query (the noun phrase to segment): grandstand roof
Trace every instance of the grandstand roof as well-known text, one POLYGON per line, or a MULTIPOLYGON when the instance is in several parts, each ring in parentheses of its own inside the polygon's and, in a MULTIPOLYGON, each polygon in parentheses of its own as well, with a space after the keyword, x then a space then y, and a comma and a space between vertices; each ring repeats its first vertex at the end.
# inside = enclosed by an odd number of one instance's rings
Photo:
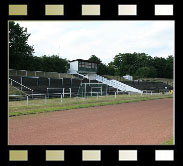
POLYGON ((80 59, 76 59, 68 62, 80 61, 85 62, 94 63, 99 64, 96 62, 92 62, 88 60, 80 59))

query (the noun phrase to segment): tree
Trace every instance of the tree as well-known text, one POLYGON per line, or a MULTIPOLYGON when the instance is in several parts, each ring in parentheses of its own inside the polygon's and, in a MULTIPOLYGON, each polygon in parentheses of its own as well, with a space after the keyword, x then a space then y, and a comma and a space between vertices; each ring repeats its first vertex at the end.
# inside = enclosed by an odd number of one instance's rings
POLYGON ((28 39, 30 36, 29 32, 28 34, 27 32, 27 28, 24 28, 19 25, 19 24, 12 21, 13 22, 9 22, 9 67, 13 69, 26 69, 29 64, 27 63, 30 56, 33 56, 34 50, 33 46, 30 46, 28 43, 28 39))
POLYGON ((107 75, 108 73, 107 66, 105 64, 101 63, 98 65, 97 72, 97 74, 102 75, 107 75))
POLYGON ((165 77, 168 78, 173 78, 173 62, 174 60, 172 55, 169 55, 166 59, 166 70, 165 77))
POLYGON ((151 66, 149 68, 149 73, 148 77, 151 78, 156 78, 157 76, 157 69, 155 67, 151 66))
POLYGON ((42 69, 41 69, 42 71, 53 72, 57 72, 66 73, 68 69, 69 65, 68 60, 60 58, 59 56, 55 55, 50 56, 50 57, 45 55, 41 57, 42 69))
POLYGON ((114 57, 114 65, 118 70, 119 75, 122 76, 128 74, 133 75, 136 71, 137 69, 141 67, 145 67, 148 63, 148 61, 147 54, 143 53, 139 53, 133 52, 135 53, 124 53, 122 54, 120 53, 114 57))
POLYGON ((141 78, 145 78, 149 77, 150 69, 149 67, 143 67, 139 68, 136 72, 135 75, 141 78))
POLYGON ((162 57, 154 57, 153 62, 153 67, 155 67, 157 71, 157 77, 160 78, 166 78, 166 59, 162 57))
POLYGON ((114 76, 116 72, 115 67, 113 62, 109 62, 111 63, 108 63, 107 68, 107 74, 110 75, 114 76))
POLYGON ((97 56, 93 55, 91 55, 91 56, 88 60, 91 62, 99 64, 102 62, 97 56))

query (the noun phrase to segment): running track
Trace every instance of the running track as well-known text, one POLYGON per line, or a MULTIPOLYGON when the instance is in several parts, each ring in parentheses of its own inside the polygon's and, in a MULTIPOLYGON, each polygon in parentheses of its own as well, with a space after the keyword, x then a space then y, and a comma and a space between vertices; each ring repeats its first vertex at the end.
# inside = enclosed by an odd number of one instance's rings
POLYGON ((60 145, 142 145, 155 145, 160 144, 172 138, 173 136, 173 99, 162 99, 120 104, 97 107, 85 108, 62 111, 20 116, 9 118, 9 145, 49 145, 53 144, 60 145))

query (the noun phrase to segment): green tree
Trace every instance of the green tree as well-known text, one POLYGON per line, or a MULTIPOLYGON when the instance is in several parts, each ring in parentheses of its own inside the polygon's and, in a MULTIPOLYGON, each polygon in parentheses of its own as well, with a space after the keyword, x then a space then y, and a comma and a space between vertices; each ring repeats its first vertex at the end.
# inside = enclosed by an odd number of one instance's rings
POLYGON ((107 66, 105 64, 101 63, 99 64, 98 65, 97 74, 102 75, 107 75, 108 73, 107 66))
POLYGON ((155 67, 157 71, 157 77, 160 78, 166 78, 166 59, 162 57, 154 57, 153 62, 153 67, 155 67))
POLYGON ((151 66, 149 68, 149 73, 148 77, 151 78, 156 78, 157 76, 157 69, 155 67, 151 66))
POLYGON ((107 68, 107 74, 110 75, 114 76, 116 72, 115 67, 113 62, 109 62, 111 63, 108 63, 107 68))
POLYGON ((140 68, 136 71, 135 76, 137 76, 141 78, 145 78, 149 77, 150 72, 150 68, 148 67, 142 67, 140 68))
POLYGON ((91 56, 88 60, 91 62, 100 64, 102 62, 97 56, 93 55, 91 55, 91 56))
POLYGON ((133 75, 136 71, 137 69, 141 67, 145 67, 148 63, 148 61, 147 54, 143 53, 139 53, 133 52, 135 53, 124 53, 122 54, 120 53, 114 57, 114 65, 118 70, 119 75, 122 76, 128 74, 133 75))
POLYGON ((166 68, 165 77, 168 78, 173 78, 173 63, 174 59, 172 55, 169 55, 166 59, 166 68))
POLYGON ((12 21, 13 22, 9 22, 9 68, 16 69, 27 69, 27 68, 29 65, 28 60, 30 56, 33 56, 34 50, 33 46, 30 46, 28 43, 28 39, 30 36, 29 32, 28 34, 27 32, 27 28, 24 28, 19 25, 19 24, 12 21))
POLYGON ((66 73, 68 69, 69 65, 68 60, 60 58, 60 57, 56 55, 48 56, 45 55, 41 57, 42 69, 41 69, 42 71, 53 72, 57 72, 66 73))

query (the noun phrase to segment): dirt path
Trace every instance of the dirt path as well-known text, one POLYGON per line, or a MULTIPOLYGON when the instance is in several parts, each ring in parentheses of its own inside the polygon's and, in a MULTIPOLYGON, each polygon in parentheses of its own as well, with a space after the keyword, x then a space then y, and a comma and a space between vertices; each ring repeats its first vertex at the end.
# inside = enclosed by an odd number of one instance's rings
POLYGON ((118 145, 151 144, 160 144, 173 137, 173 99, 160 99, 156 100, 153 100, 122 104, 78 109, 38 114, 13 117, 9 118, 9 144, 12 145, 16 144, 17 145, 23 144, 24 145, 46 145, 50 144, 63 145, 107 145, 118 145))

